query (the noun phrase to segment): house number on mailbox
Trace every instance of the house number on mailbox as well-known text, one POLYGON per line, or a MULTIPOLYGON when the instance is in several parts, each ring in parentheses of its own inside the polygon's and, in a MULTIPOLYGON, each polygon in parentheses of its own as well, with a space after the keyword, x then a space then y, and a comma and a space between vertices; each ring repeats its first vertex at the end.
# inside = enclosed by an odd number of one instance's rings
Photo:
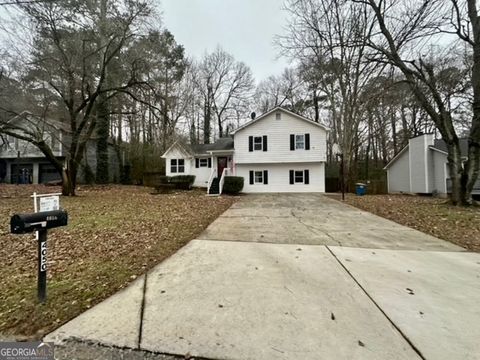
POLYGON ((41 252, 40 267, 40 271, 42 271, 42 272, 47 270, 47 245, 46 241, 45 241, 41 243, 41 252))

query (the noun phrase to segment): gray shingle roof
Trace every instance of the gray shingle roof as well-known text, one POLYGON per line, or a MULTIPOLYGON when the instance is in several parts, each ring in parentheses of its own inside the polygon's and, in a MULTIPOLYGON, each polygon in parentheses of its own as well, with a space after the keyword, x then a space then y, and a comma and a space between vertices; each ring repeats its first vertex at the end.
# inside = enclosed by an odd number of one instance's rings
POLYGON ((233 138, 229 137, 225 137, 219 139, 212 144, 199 144, 189 145, 190 148, 194 154, 207 154, 207 151, 228 150, 233 150, 234 148, 234 143, 233 138))
MULTIPOLYGON (((444 152, 448 152, 447 146, 444 140, 439 139, 435 139, 434 142, 433 148, 444 152)), ((464 138, 463 139, 459 139, 460 143, 460 149, 462 156, 467 156, 468 154, 468 139, 464 138)))

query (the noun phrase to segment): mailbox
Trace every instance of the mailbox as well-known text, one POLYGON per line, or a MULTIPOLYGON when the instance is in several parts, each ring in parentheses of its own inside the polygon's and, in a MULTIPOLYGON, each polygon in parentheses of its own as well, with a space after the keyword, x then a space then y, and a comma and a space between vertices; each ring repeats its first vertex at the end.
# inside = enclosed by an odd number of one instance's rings
POLYGON ((22 234, 64 226, 66 226, 68 222, 68 213, 63 210, 56 210, 52 211, 24 214, 16 214, 11 217, 10 225, 11 227, 11 233, 16 234, 22 234))

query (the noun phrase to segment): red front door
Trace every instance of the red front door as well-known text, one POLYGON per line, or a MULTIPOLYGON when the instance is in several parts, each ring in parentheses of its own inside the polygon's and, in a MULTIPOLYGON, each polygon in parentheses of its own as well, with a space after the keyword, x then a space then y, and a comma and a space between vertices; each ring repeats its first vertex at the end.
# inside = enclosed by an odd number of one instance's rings
POLYGON ((223 171, 227 166, 227 157, 218 157, 217 159, 218 177, 220 178, 222 175, 223 171))

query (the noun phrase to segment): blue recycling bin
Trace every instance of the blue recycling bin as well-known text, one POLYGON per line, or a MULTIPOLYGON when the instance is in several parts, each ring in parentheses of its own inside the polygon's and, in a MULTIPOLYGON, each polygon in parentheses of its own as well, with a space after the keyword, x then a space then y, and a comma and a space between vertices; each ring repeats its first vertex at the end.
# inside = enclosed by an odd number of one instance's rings
POLYGON ((358 196, 362 196, 366 194, 366 191, 367 185, 362 183, 356 183, 356 195, 358 196))

